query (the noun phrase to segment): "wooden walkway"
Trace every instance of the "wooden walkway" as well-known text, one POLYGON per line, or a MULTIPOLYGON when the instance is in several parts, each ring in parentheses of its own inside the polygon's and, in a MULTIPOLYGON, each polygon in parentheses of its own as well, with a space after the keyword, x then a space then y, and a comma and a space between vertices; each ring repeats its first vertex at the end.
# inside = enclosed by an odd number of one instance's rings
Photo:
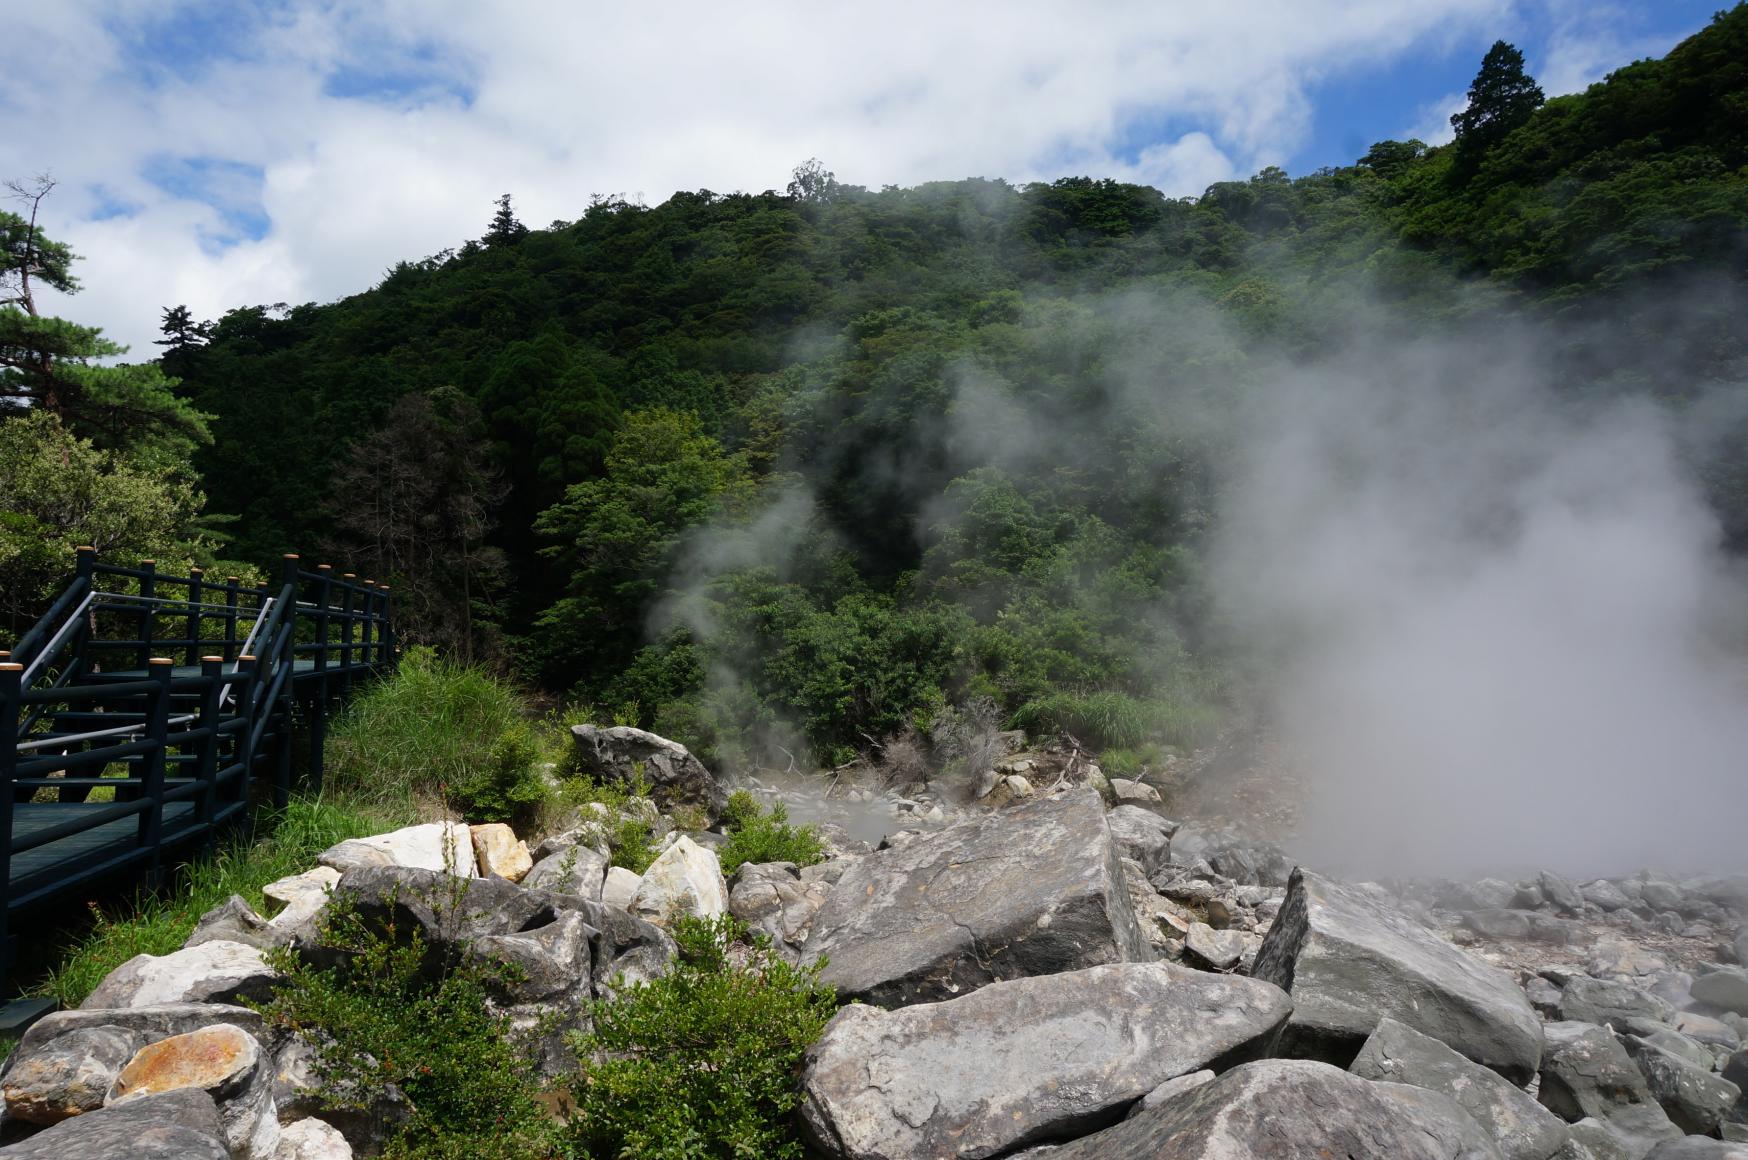
POLYGON ((214 842, 264 800, 283 806, 291 791, 294 743, 307 746, 306 775, 319 789, 327 713, 355 689, 395 662, 388 588, 322 566, 306 572, 288 555, 278 585, 243 587, 236 581, 159 575, 150 561, 134 569, 100 564, 91 549, 80 549, 72 582, 40 622, 0 656, 0 901, 0 973, 11 960, 13 920, 28 912, 118 889, 155 886, 169 867, 214 842))

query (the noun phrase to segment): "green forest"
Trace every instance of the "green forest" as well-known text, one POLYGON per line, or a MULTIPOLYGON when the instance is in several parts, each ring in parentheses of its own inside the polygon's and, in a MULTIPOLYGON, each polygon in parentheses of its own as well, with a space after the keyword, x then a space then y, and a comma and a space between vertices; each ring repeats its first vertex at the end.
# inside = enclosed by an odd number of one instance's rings
MULTIPOLYGON (((209 321, 167 302, 159 357, 122 365, 100 332, 38 314, 32 287, 77 288, 77 256, 53 240, 54 197, 46 185, 19 186, 21 213, 1 212, 0 420, 0 628, 16 634, 41 610, 82 542, 120 563, 147 557, 253 576, 292 550, 391 584, 402 640, 502 670, 559 702, 682 740, 712 761, 835 764, 974 719, 1062 730, 1109 750, 1198 746, 1242 706, 1248 655, 1226 627, 1207 565, 1238 409, 1280 367, 1333 366, 1411 331, 1487 346, 1501 332, 1535 335, 1557 390, 1574 399, 1644 395, 1679 410, 1748 382, 1748 4, 1737 4, 1663 58, 1632 63, 1580 94, 1545 99, 1510 44, 1487 53, 1449 145, 1383 140, 1349 165, 1293 177, 1275 167, 1185 199, 1091 175, 1020 185, 980 177, 874 190, 837 182, 826 162, 805 162, 781 192, 678 192, 657 206, 597 195, 570 221, 525 225, 506 193, 477 239, 389 268, 375 287, 333 303, 243 305, 209 321)), ((1731 551, 1748 550, 1748 407, 1691 454, 1731 551)))

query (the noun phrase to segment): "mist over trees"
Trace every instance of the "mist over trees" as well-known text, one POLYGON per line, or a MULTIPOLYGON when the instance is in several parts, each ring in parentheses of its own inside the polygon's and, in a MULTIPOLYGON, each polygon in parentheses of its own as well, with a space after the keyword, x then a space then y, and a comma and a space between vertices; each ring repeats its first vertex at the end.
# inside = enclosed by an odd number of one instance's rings
MULTIPOLYGON (((1353 164, 1294 178, 1276 168, 1184 198, 1093 176, 1020 186, 982 178, 871 190, 841 182, 818 160, 799 166, 783 193, 680 192, 654 206, 597 196, 574 221, 529 230, 502 196, 479 241, 390 269, 375 288, 331 304, 239 308, 207 323, 168 307, 164 355, 130 399, 168 391, 211 510, 236 516, 230 554, 252 561, 324 545, 406 594, 407 637, 499 659, 531 682, 725 758, 806 747, 828 763, 977 705, 1113 746, 1206 740, 1244 696, 1247 660, 1227 629, 1207 563, 1234 451, 1235 419, 1281 365, 1314 365, 1394 327, 1458 337, 1545 326, 1548 374, 1572 401, 1636 396, 1714 416, 1686 450, 1731 548, 1748 548, 1748 410, 1715 402, 1743 381, 1742 287, 1748 215, 1748 7, 1739 4, 1662 59, 1632 63, 1584 93, 1545 100, 1515 48, 1500 41, 1482 63, 1452 145, 1380 141, 1353 164)), ((56 348, 89 410, 67 405, 62 421, 101 450, 116 442, 99 403, 125 396, 88 380, 95 348, 56 348)), ((0 214, 12 271, 32 252, 43 277, 67 275, 54 250, 18 242, 23 219, 0 214)), ((39 399, 51 380, 14 355, 7 393, 39 399)), ((11 305, 0 309, 0 350, 46 351, 5 338, 41 325, 11 305)))

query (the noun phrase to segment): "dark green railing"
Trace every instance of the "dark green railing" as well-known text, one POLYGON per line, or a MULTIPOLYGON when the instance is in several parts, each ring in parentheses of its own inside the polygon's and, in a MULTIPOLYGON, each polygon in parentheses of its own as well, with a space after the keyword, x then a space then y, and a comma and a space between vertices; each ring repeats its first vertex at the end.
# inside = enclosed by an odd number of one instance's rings
POLYGON ((293 745, 300 732, 308 745, 307 778, 319 789, 327 714, 360 684, 393 665, 396 654, 388 588, 324 566, 306 572, 295 555, 285 556, 278 584, 253 587, 207 580, 198 569, 185 577, 159 574, 151 561, 127 568, 100 563, 91 549, 79 549, 73 578, 40 622, 0 656, 0 940, 9 960, 11 919, 22 912, 110 884, 156 884, 173 855, 209 846, 260 798, 284 805, 292 789, 293 745))

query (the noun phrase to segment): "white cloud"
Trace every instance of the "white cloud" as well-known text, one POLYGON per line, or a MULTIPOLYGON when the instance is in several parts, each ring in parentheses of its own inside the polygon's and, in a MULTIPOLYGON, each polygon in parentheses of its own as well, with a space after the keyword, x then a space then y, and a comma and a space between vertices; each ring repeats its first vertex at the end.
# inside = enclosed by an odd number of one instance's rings
POLYGON ((239 33, 225 7, 185 2, 179 10, 125 0, 63 0, 14 8, 8 31, 29 48, 0 78, 8 131, 0 145, 0 176, 51 169, 63 183, 48 210, 51 229, 81 250, 86 294, 53 307, 140 346, 155 337, 159 309, 184 300, 202 317, 248 302, 323 300, 371 286, 395 260, 421 257, 482 233, 495 196, 508 189, 530 225, 578 215, 592 192, 642 193, 654 203, 677 189, 781 189, 795 163, 817 155, 845 181, 873 186, 976 175, 1026 180, 1083 172, 1151 182, 1178 196, 1287 158, 1308 128, 1307 84, 1500 19, 1509 0, 1261 0, 1245 5, 1188 6, 1147 0, 875 5, 581 5, 565 0, 483 5, 474 0, 289 0, 277 15, 239 33), (267 234, 212 254, 199 243, 225 225, 189 191, 168 192, 145 177, 153 160, 210 157, 258 169, 267 234), (202 63, 156 48, 164 20, 221 20, 214 57, 202 63), (336 75, 414 73, 422 80, 377 101, 329 94, 336 75), (1170 123, 1169 140, 1150 144, 1131 140, 1137 123, 1170 123), (119 202, 131 216, 94 220, 119 202))
POLYGON ((1443 145, 1454 139, 1455 133, 1450 118, 1468 106, 1467 91, 1446 95, 1421 107, 1417 112, 1416 119, 1403 134, 1404 138, 1417 139, 1429 145, 1443 145))

